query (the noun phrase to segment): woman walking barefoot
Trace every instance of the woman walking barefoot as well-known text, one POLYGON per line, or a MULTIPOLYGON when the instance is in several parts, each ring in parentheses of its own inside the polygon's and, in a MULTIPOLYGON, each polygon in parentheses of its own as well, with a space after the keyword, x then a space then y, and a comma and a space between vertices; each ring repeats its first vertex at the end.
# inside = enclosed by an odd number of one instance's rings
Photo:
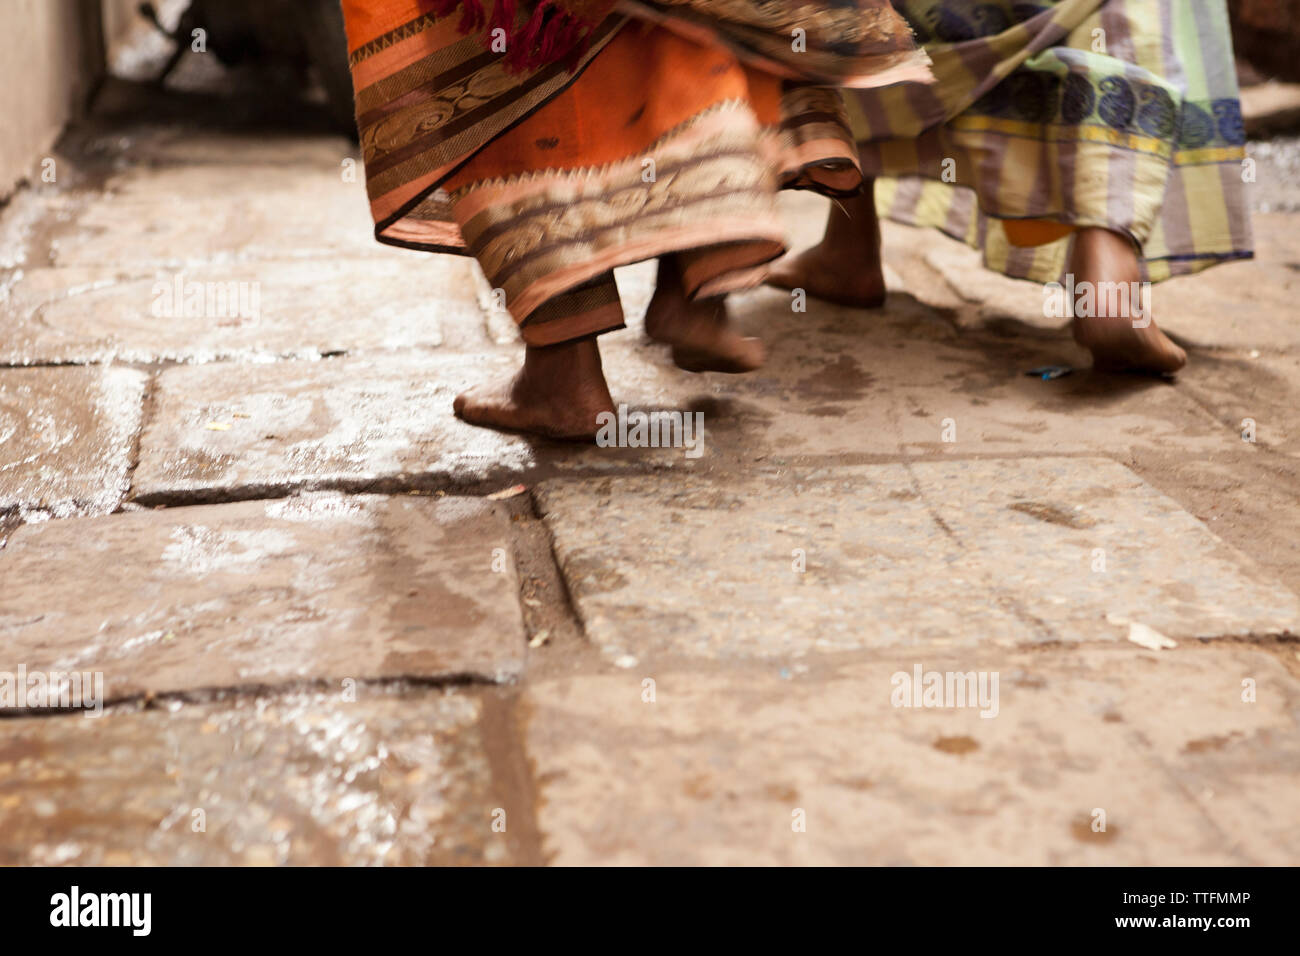
MULTIPOLYGON (((1252 255, 1242 173, 1244 139, 1224 0, 1043 0, 1033 1, 900 0, 896 3, 930 54, 937 83, 847 93, 868 187, 864 195, 832 209, 822 243, 774 266, 769 282, 856 307, 874 308, 884 301, 877 208, 898 222, 936 227, 982 250, 986 266, 1011 276, 1049 282, 1071 275, 1075 288, 1126 289, 1252 255)), ((1187 355, 1145 314, 1134 321, 1127 296, 1095 296, 1093 309, 1074 310, 1074 339, 1091 351, 1096 367, 1169 375, 1185 365, 1187 355)))
POLYGON ((745 372, 762 364, 762 347, 730 327, 722 296, 763 281, 767 264, 784 253, 783 230, 773 198, 783 184, 851 196, 862 180, 838 87, 929 80, 928 67, 906 24, 885 0, 834 0, 779 5, 763 0, 539 0, 343 0, 369 195, 379 241, 431 251, 474 255, 500 300, 518 322, 526 347, 523 368, 509 380, 469 390, 456 399, 455 412, 472 423, 560 438, 590 438, 613 401, 602 371, 597 335, 624 327, 613 268, 658 257, 660 281, 646 317, 647 334, 668 346, 677 365, 692 371, 745 372))

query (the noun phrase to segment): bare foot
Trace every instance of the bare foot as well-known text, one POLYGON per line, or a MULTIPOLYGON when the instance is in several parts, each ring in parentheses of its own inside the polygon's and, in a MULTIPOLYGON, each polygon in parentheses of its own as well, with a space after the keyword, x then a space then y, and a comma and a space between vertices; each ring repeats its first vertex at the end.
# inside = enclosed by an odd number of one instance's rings
POLYGON ((767 279, 767 284, 787 290, 802 289, 810 296, 837 304, 857 308, 877 308, 884 304, 886 294, 881 261, 881 242, 879 222, 875 208, 873 184, 869 180, 862 195, 832 204, 824 236, 819 244, 797 254, 790 254, 774 265, 767 279))
POLYGON ((694 372, 746 373, 761 367, 765 359, 765 350, 757 338, 740 336, 729 324, 724 298, 687 300, 679 270, 673 255, 660 258, 656 290, 646 314, 645 323, 646 332, 653 340, 670 345, 673 361, 679 368, 694 372))
POLYGON ((1129 303, 1128 291, 1141 280, 1136 250, 1127 237, 1105 229, 1089 228, 1080 231, 1076 237, 1070 265, 1077 286, 1090 282, 1096 307, 1089 316, 1075 315, 1072 325, 1073 335, 1077 343, 1091 351, 1095 369, 1138 372, 1163 375, 1172 374, 1186 365, 1186 352, 1165 335, 1150 316, 1149 303, 1145 304, 1145 314, 1135 317, 1130 310, 1113 308, 1113 302, 1129 303), (1117 287, 1121 294, 1112 299, 1109 290, 1117 287))
POLYGON ((471 424, 510 431, 519 431, 561 440, 593 440, 599 429, 597 417, 601 412, 613 412, 613 401, 604 378, 596 338, 591 338, 544 347, 527 347, 523 368, 509 379, 472 388, 457 396, 453 406, 456 415, 471 424))
POLYGON ((867 309, 879 308, 885 302, 885 290, 882 270, 878 259, 874 264, 860 260, 850 261, 840 252, 833 249, 824 241, 797 254, 787 255, 773 266, 766 280, 767 285, 786 290, 803 289, 809 296, 839 305, 867 309))

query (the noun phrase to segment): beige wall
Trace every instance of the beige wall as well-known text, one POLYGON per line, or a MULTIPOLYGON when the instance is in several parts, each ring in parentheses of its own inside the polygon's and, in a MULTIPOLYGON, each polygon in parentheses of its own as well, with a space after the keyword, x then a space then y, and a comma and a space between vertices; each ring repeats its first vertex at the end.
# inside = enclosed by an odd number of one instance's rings
POLYGON ((37 167, 69 119, 80 111, 102 72, 103 54, 100 0, 0 0, 0 198, 7 197, 18 183, 37 167))

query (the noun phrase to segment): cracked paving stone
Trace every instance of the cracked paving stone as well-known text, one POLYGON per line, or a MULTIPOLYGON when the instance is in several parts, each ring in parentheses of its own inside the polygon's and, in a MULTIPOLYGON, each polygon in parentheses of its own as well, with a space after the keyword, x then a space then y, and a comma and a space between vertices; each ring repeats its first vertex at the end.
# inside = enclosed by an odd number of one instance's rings
POLYGON ((511 549, 509 523, 500 506, 477 499, 322 495, 153 511, 24 526, 13 534, 0 558, 0 642, 5 670, 102 672, 107 699, 223 688, 409 677, 511 680, 523 671, 525 643, 515 569, 493 572, 494 548, 511 549))
POLYGON ((52 205, 75 205, 76 212, 50 242, 49 265, 61 267, 178 268, 201 265, 234 265, 261 259, 392 257, 393 250, 375 242, 363 184, 344 182, 339 167, 230 163, 131 168, 111 179, 105 192, 91 195, 62 195, 51 198, 52 205))
POLYGON ((1263 449, 1293 458, 1300 458, 1300 404, 1294 390, 1300 379, 1300 352, 1278 355, 1264 355, 1257 352, 1246 358, 1219 358, 1220 374, 1203 382, 1188 383, 1188 390, 1228 428, 1236 432, 1245 447, 1263 449))
POLYGON ((26 369, 0 369, 0 511, 46 512, 61 518, 78 513, 101 514, 115 510, 127 490, 134 442, 140 426, 147 376, 142 372, 120 368, 53 367, 26 369))
POLYGON ((1104 459, 969 460, 774 471, 723 481, 679 471, 669 483, 656 476, 551 480, 539 486, 539 505, 554 536, 556 553, 587 634, 610 659, 659 653, 738 658, 917 644, 968 646, 1126 639, 1130 622, 1145 624, 1175 639, 1300 631, 1300 601, 1166 497, 1119 464, 1104 459))
POLYGON ((515 850, 505 834, 492 832, 493 809, 500 806, 479 730, 480 702, 464 693, 427 689, 397 693, 360 688, 353 703, 336 694, 296 694, 278 698, 239 698, 134 712, 107 712, 99 718, 20 718, 0 721, 0 828, 5 834, 0 860, 4 865, 379 865, 509 863, 515 850))
POLYGON ((1119 453, 1131 448, 1176 447, 1191 455, 1219 452, 1240 439, 1233 429, 1212 421, 1189 394, 1154 380, 1092 374, 1087 356, 1070 341, 1068 332, 1008 337, 954 328, 941 312, 908 296, 897 296, 885 312, 873 314, 821 305, 807 314, 791 313, 788 298, 769 288, 736 295, 733 305, 739 329, 762 337, 768 347, 769 364, 753 375, 738 376, 715 391, 714 408, 705 410, 705 424, 716 436, 713 444, 781 456, 867 453, 897 455, 1119 453), (1047 383, 1024 372, 1046 365, 1070 365, 1079 372, 1047 383))
POLYGON ((617 676, 583 676, 528 685, 528 747, 536 768, 543 853, 552 864, 724 865, 1288 865, 1300 854, 1295 774, 1300 771, 1300 684, 1272 654, 1240 645, 1213 644, 1152 653, 1131 647, 1069 648, 1050 653, 985 649, 971 655, 875 653, 783 680, 775 668, 708 673, 638 668, 617 676), (992 672, 998 673, 996 717, 981 718, 981 707, 905 707, 893 702, 919 665, 927 673, 985 674, 986 702, 992 702, 992 672), (1246 679, 1254 682, 1255 702, 1243 700, 1246 679), (654 700, 647 703, 645 679, 654 679, 654 700))
MULTIPOLYGON (((634 409, 700 413, 706 433, 704 460, 789 460, 796 457, 863 455, 877 456, 1119 454, 1134 450, 1178 450, 1190 456, 1208 457, 1240 446, 1237 423, 1214 420, 1190 389, 1132 376, 1095 375, 1086 368, 1088 360, 1064 332, 1017 337, 954 328, 942 311, 906 295, 896 296, 885 313, 871 314, 817 303, 809 313, 792 313, 788 297, 773 289, 761 289, 733 295, 728 301, 738 328, 765 341, 769 358, 762 370, 743 376, 691 375, 672 368, 663 349, 645 341, 632 315, 632 328, 602 338, 606 375, 616 402, 634 409), (1030 369, 1056 364, 1074 365, 1077 373, 1049 382, 1023 374, 1030 369)), ((609 461, 627 450, 606 448, 582 452, 586 467, 609 461)), ((677 467, 684 463, 680 449, 654 450, 656 463, 677 467)), ((1189 387, 1216 374, 1208 365, 1185 376, 1189 387)), ((630 276, 623 283, 630 287, 640 276, 630 276)))
POLYGON ((316 358, 324 353, 439 346, 445 343, 479 344, 483 337, 465 335, 477 326, 479 309, 468 289, 472 280, 471 260, 432 256, 425 260, 263 261, 136 274, 110 268, 26 270, 12 288, 10 302, 0 314, 0 361, 18 365, 44 362, 161 361, 200 362, 229 359, 253 362, 289 357, 316 358))
POLYGON ((191 366, 169 369, 159 376, 154 413, 141 441, 140 464, 134 476, 133 498, 145 502, 282 494, 295 489, 333 487, 367 491, 380 482, 431 476, 443 482, 474 483, 517 473, 534 462, 532 444, 524 438, 470 426, 454 417, 451 404, 457 391, 510 370, 514 357, 503 354, 424 354, 241 366, 191 366))

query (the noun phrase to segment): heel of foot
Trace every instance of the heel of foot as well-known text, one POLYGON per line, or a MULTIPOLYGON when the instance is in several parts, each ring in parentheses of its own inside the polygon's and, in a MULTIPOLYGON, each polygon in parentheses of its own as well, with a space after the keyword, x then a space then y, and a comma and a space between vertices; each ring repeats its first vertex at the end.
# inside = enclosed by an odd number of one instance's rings
POLYGON ((1074 340, 1093 354, 1093 368, 1104 371, 1119 371, 1165 375, 1175 373, 1187 364, 1186 353, 1153 324, 1146 328, 1136 328, 1127 320, 1074 320, 1072 331, 1074 340))
POLYGON ((765 357, 764 351, 758 339, 740 339, 740 348, 729 351, 714 351, 678 345, 672 348, 671 355, 674 364, 682 370, 696 373, 713 372, 729 374, 742 374, 754 371, 762 367, 765 357))

